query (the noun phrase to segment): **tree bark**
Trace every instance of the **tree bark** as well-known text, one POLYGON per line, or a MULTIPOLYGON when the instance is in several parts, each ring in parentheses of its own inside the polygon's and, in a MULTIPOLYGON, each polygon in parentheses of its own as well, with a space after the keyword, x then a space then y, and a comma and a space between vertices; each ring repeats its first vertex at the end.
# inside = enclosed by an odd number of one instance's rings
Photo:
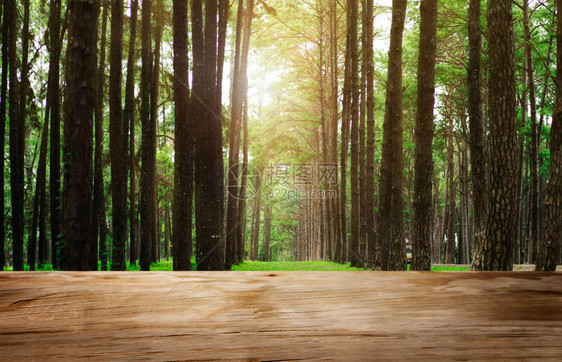
POLYGON ((455 264, 455 259, 455 198, 456 192, 455 188, 454 173, 455 168, 454 163, 454 136, 453 131, 454 119, 452 114, 448 114, 449 120, 447 140, 447 173, 448 191, 447 212, 448 216, 447 231, 446 256, 446 264, 455 264))
MULTIPOLYGON (((2 18, 2 66, 1 79, 0 102, 0 142, 1 146, 0 159, 1 165, 4 165, 5 157, 5 136, 7 105, 8 91, 9 53, 7 44, 9 39, 9 22, 6 20, 10 17, 9 8, 5 2, 2 8, 3 15, 2 18)), ((0 195, 1 208, 0 219, 0 271, 2 271, 6 263, 5 248, 5 217, 4 213, 5 201, 5 196, 3 192, 0 195)), ((4 178, 4 173, 2 172, 0 184, 1 189, 4 190, 5 183, 4 178)))
POLYGON ((513 35, 512 4, 509 0, 489 0, 488 5, 487 18, 488 22, 490 73, 489 81, 490 103, 490 181, 489 212, 486 227, 486 239, 483 246, 482 265, 482 270, 511 270, 513 266, 512 255, 512 248, 517 236, 516 213, 517 192, 516 163, 517 158, 516 127, 514 46, 513 35))
POLYGON ((89 249, 91 234, 83 230, 91 230, 92 194, 92 156, 93 120, 95 104, 95 73, 97 58, 97 36, 99 5, 98 0, 72 0, 69 4, 69 44, 67 52, 68 59, 67 76, 67 91, 65 99, 65 124, 64 128, 65 142, 64 152, 65 158, 65 171, 63 201, 63 220, 62 227, 65 243, 63 269, 68 270, 89 270, 89 249))
POLYGON ((224 270, 223 210, 224 190, 222 148, 222 116, 217 113, 217 22, 218 0, 206 0, 205 5, 205 26, 203 31, 203 17, 202 0, 193 0, 192 5, 193 52, 194 58, 192 103, 194 119, 195 149, 195 176, 196 194, 195 198, 197 245, 196 249, 197 255, 198 270, 224 270))
POLYGON ((482 247, 485 236, 485 228, 487 216, 487 179, 485 161, 482 116, 481 75, 481 48, 480 11, 481 5, 480 0, 469 0, 469 22, 468 26, 469 40, 468 90, 468 101, 470 140, 470 154, 473 203, 473 224, 474 232, 471 270, 482 270, 482 247))
POLYGON ((122 271, 126 270, 125 253, 127 234, 127 179, 126 148, 127 139, 124 131, 125 129, 122 107, 122 70, 123 48, 123 0, 112 0, 110 60, 109 98, 110 112, 110 147, 111 169, 112 211, 112 231, 113 237, 112 270, 122 271))
POLYGON ((9 31, 8 36, 9 76, 9 92, 8 96, 10 128, 9 132, 10 158, 11 207, 12 211, 12 219, 11 221, 13 246, 12 244, 13 260, 13 267, 14 271, 24 271, 24 264, 23 255, 24 213, 24 134, 24 120, 19 119, 18 98, 17 59, 17 6, 14 0, 7 0, 5 3, 9 31))
POLYGON ((403 170, 402 117, 402 43, 407 0, 393 0, 388 71, 388 78, 386 88, 385 116, 383 126, 383 140, 381 166, 379 213, 377 220, 377 259, 376 266, 383 270, 406 270, 407 266, 403 217, 404 201, 402 193, 403 183, 402 174, 403 170))
POLYGON ((50 159, 49 163, 50 173, 50 216, 51 238, 51 255, 53 268, 56 269, 60 266, 59 259, 62 254, 61 233, 61 203, 60 190, 61 182, 60 159, 60 126, 60 53, 62 46, 62 40, 60 35, 61 21, 61 0, 50 0, 50 14, 49 18, 50 40, 49 83, 50 94, 48 94, 48 102, 51 108, 50 145, 50 159))
POLYGON ((358 141, 360 106, 358 77, 359 69, 358 30, 358 5, 356 1, 348 1, 348 11, 351 12, 350 19, 348 25, 349 43, 351 58, 349 65, 351 66, 350 76, 351 88, 351 104, 350 102, 351 124, 350 140, 351 146, 351 163, 350 167, 351 189, 351 235, 350 244, 348 249, 349 257, 352 266, 360 266, 360 252, 359 248, 360 242, 359 196, 359 146, 358 141))
POLYGON ((155 237, 154 223, 153 222, 155 217, 154 200, 156 191, 155 186, 156 130, 155 120, 151 115, 151 93, 152 71, 151 36, 151 16, 152 12, 151 7, 152 0, 148 0, 142 2, 142 27, 141 31, 142 41, 141 90, 141 116, 142 126, 141 159, 142 163, 140 181, 140 219, 141 235, 140 262, 141 270, 148 271, 152 260, 152 242, 155 237))
POLYGON ((539 224, 538 215, 539 217, 539 204, 538 195, 539 191, 538 178, 538 144, 537 125, 536 102, 534 71, 531 41, 531 32, 529 24, 530 20, 528 10, 528 0, 523 0, 523 19, 524 27, 526 68, 527 74, 527 85, 529 93, 531 132, 531 139, 529 151, 530 167, 530 243, 532 247, 531 252, 531 262, 535 261, 538 250, 539 224))
POLYGON ((415 133, 415 160, 414 201, 412 259, 411 270, 431 270, 432 215, 432 203, 433 145, 434 117, 433 112, 435 97, 435 81, 437 14, 437 0, 421 0, 420 5, 420 12, 421 18, 418 62, 417 107, 415 133))
POLYGON ((32 224, 28 241, 28 256, 27 258, 30 271, 34 271, 36 260, 40 268, 46 262, 47 242, 45 232, 45 199, 46 163, 49 127, 48 126, 49 116, 48 118, 49 106, 46 107, 45 119, 41 136, 40 147, 40 154, 37 169, 37 175, 33 208, 32 224), (41 226, 39 232, 40 237, 39 242, 39 251, 37 254, 37 228, 39 223, 41 226))
MULTIPOLYGON (((125 127, 129 132, 129 154, 128 152, 130 186, 129 187, 129 232, 130 244, 129 261, 131 265, 136 265, 136 251, 137 247, 136 228, 137 221, 136 206, 135 150, 135 102, 134 98, 135 94, 135 76, 136 48, 138 12, 138 0, 131 0, 131 17, 130 24, 129 49, 127 67, 127 74, 125 96, 125 106, 123 115, 124 119, 125 127)), ((127 137, 127 132, 124 132, 124 136, 127 137)))
POLYGON ((107 270, 106 229, 105 196, 103 174, 103 165, 102 161, 103 157, 103 106, 105 83, 106 45, 106 32, 109 6, 105 0, 103 3, 101 37, 99 55, 99 67, 97 73, 97 79, 96 106, 94 116, 95 139, 94 164, 94 174, 92 220, 92 243, 90 249, 90 268, 94 271, 98 266, 98 256, 100 260, 102 270, 107 270))
POLYGON ((264 220, 263 243, 263 250, 262 254, 263 256, 262 260, 265 262, 270 262, 270 249, 271 227, 272 220, 271 213, 271 206, 268 204, 266 204, 264 210, 264 220))
POLYGON ((552 120, 550 136, 550 173, 545 192, 544 211, 543 225, 541 234, 539 251, 536 262, 536 270, 541 271, 554 271, 559 257, 561 241, 562 219, 562 70, 560 66, 562 65, 562 1, 557 1, 557 62, 556 85, 556 96, 552 120))
POLYGON ((174 91, 175 113, 175 161, 174 184, 173 219, 172 249, 174 270, 191 270, 192 233, 193 174, 193 139, 191 118, 189 112, 189 91, 188 29, 188 0, 174 0, 173 4, 174 38, 174 91))

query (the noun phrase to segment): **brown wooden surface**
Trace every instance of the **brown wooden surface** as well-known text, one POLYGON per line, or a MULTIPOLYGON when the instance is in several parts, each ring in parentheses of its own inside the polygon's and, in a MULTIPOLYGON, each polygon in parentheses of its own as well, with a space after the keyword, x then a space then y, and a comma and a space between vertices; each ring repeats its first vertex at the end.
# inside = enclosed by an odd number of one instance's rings
POLYGON ((562 273, 510 272, 506 273, 348 272, 154 272, 24 273, 0 272, 0 359, 64 359, 92 357, 96 359, 189 359, 204 360, 227 359, 276 360, 321 359, 378 360, 420 358, 439 360, 448 359, 517 359, 530 358, 562 360, 562 273))

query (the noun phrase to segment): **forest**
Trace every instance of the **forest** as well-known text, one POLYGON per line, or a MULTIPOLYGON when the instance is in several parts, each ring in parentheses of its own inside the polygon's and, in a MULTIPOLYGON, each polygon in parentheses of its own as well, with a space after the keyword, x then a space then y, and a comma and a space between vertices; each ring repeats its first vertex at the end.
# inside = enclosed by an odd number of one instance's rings
POLYGON ((0 223, 0 260, 3 270, 153 270, 159 261, 169 261, 173 270, 231 270, 245 261, 329 261, 357 268, 386 271, 429 270, 435 264, 464 265, 475 271, 507 271, 522 263, 541 271, 554 271, 562 261, 562 70, 562 1, 550 0, 409 0, 0 0, 1 20, 0 161, 3 166, 0 223))

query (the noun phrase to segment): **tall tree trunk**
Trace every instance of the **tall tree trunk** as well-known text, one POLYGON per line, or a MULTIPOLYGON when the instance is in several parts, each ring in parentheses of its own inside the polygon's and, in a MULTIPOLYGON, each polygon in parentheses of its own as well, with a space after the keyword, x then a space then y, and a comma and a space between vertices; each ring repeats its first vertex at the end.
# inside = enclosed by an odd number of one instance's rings
POLYGON ((537 125, 536 102, 534 71, 531 38, 530 21, 528 11, 528 0, 523 0, 523 15, 525 43, 525 50, 527 77, 527 85, 529 93, 531 137, 529 157, 530 161, 530 242, 532 246, 531 255, 532 262, 534 262, 538 251, 539 223, 538 217, 539 211, 539 206, 538 195, 539 191, 538 178, 538 144, 537 125))
POLYGON ((263 242, 263 256, 262 261, 266 262, 272 261, 270 259, 270 250, 271 228, 272 219, 271 214, 271 205, 266 204, 264 210, 264 219, 263 242))
MULTIPOLYGON (((248 151, 249 146, 248 123, 248 100, 247 87, 244 87, 244 105, 243 128, 243 153, 242 176, 240 194, 237 217, 238 217, 237 226, 238 258, 238 262, 243 262, 245 254, 245 242, 246 220, 246 210, 247 200, 254 195, 249 195, 247 192, 248 176, 248 167, 249 160, 248 151)), ((244 81, 247 85, 247 75, 244 81)))
POLYGON ((60 267, 59 259, 62 254, 61 246, 61 203, 60 190, 61 182, 60 159, 60 91, 60 53, 62 46, 62 40, 60 35, 61 21, 61 0, 50 0, 50 14, 49 18, 50 40, 49 83, 50 94, 48 94, 48 102, 51 108, 50 143, 50 159, 49 163, 50 173, 50 215, 52 263, 54 270, 60 267))
POLYGON ((189 113, 189 87, 188 30, 188 0, 174 0, 173 4, 174 58, 174 74, 175 130, 175 161, 174 184, 172 248, 174 270, 191 270, 192 233, 193 174, 193 139, 191 119, 189 113))
POLYGON ((515 98, 515 75, 512 7, 511 0, 489 0, 488 5, 487 18, 488 22, 490 73, 489 81, 490 103, 490 184, 489 211, 486 228, 486 239, 483 246, 482 265, 482 270, 511 270, 513 266, 512 255, 512 248, 517 236, 516 213, 517 191, 516 165, 517 159, 516 123, 515 98))
POLYGON ((38 254, 37 259, 39 268, 48 262, 48 245, 46 225, 47 210, 46 189, 46 169, 48 141, 50 107, 47 103, 45 114, 44 127, 41 142, 41 146, 36 186, 36 193, 35 197, 39 199, 38 209, 39 207, 39 231, 38 254))
POLYGON ((384 270, 406 270, 407 266, 403 217, 404 201, 402 193, 403 183, 402 175, 403 169, 402 118, 402 43, 407 0, 393 0, 388 71, 388 77, 386 89, 385 117, 383 125, 383 140, 381 167, 379 214, 377 221, 377 232, 378 242, 377 261, 376 266, 384 270))
POLYGON ((255 226, 251 241, 252 245, 252 255, 251 260, 258 260, 259 250, 259 238, 261 222, 261 192, 258 192, 256 201, 255 206, 255 226))
POLYGON ((23 253, 24 201, 24 165, 23 161, 24 145, 24 120, 19 119, 18 98, 17 61, 17 6, 14 0, 7 0, 4 5, 8 8, 6 10, 9 32, 9 36, 7 45, 9 54, 9 93, 8 97, 10 128, 9 134, 10 154, 11 207, 12 211, 12 218, 11 222, 13 246, 12 250, 13 254, 13 269, 16 271, 23 271, 24 267, 23 253))
MULTIPOLYGON (((343 263, 347 261, 348 248, 347 227, 347 168, 349 152, 349 136, 351 116, 352 87, 351 86, 351 61, 350 32, 347 33, 344 69, 343 101, 342 108, 342 121, 340 165, 341 182, 340 185, 340 212, 341 234, 341 239, 336 246, 336 262, 343 263)), ((347 11, 347 24, 351 24, 351 11, 347 11)))
POLYGON ((152 242, 155 237, 154 222, 155 213, 154 206, 154 201, 156 190, 155 182, 156 134, 156 127, 155 120, 151 115, 151 93, 152 71, 151 36, 151 16, 152 12, 151 7, 152 0, 142 2, 142 27, 141 32, 142 40, 141 91, 141 114, 142 126, 141 159, 142 163, 140 181, 140 221, 141 233, 140 262, 141 270, 149 271, 152 258, 152 242))
MULTIPOLYGON (((239 160, 241 120, 243 107, 244 96, 246 84, 248 56, 254 5, 254 0, 248 0, 244 22, 244 32, 242 50, 240 56, 240 33, 241 21, 237 25, 235 58, 231 112, 230 141, 229 161, 227 213, 226 226, 227 226, 226 243, 225 268, 230 269, 232 265, 236 260, 237 250, 239 244, 237 240, 238 205, 240 196, 240 190, 238 185, 239 179, 239 160)), ((243 1, 239 2, 238 20, 241 20, 241 10, 243 1)))
MULTIPOLYGON (((1 80, 0 101, 0 142, 1 146, 0 155, 0 163, 4 168, 5 154, 5 135, 8 91, 9 53, 7 44, 9 39, 9 21, 6 20, 10 17, 9 6, 7 6, 5 1, 2 8, 3 15, 2 18, 2 64, 1 80)), ((6 263, 5 254, 5 217, 4 213, 5 203, 5 196, 3 192, 0 192, 0 199, 1 205, 0 212, 0 271, 2 271, 6 263)), ((3 191, 5 184, 4 177, 4 172, 2 172, 0 186, 3 191)))
POLYGON ((37 175, 35 193, 33 207, 32 226, 29 234, 28 245, 28 264, 31 271, 35 270, 35 263, 37 259, 40 268, 46 262, 47 242, 45 232, 45 203, 46 159, 47 155, 49 124, 48 125, 49 118, 48 114, 49 110, 49 106, 47 104, 45 115, 45 119, 41 136, 40 147, 40 154, 37 169, 37 175), (37 254, 37 228, 39 222, 40 228, 39 252, 37 254))
POLYGON ((456 196, 454 177, 454 136, 453 131, 454 119, 452 113, 449 116, 449 121, 447 141, 447 170, 448 194, 447 211, 448 217, 447 232, 446 255, 446 264, 455 264, 455 194, 456 196))
POLYGON ((358 76, 359 69, 358 30, 358 3, 355 1, 348 1, 348 9, 351 13, 350 20, 348 24, 349 41, 348 45, 351 49, 351 71, 350 75, 351 89, 351 130, 350 134, 351 142, 351 165, 350 169, 351 187, 351 235, 349 251, 349 258, 352 266, 359 266, 360 262, 359 256, 359 245, 360 241, 359 228, 360 223, 359 216, 359 147, 358 143, 359 121, 359 110, 360 106, 358 76))
POLYGON ((95 139, 94 164, 94 174, 92 220, 92 243, 90 249, 90 270, 96 270, 98 265, 98 256, 101 262, 101 270, 107 270, 106 231, 105 196, 103 174, 103 165, 102 161, 103 155, 103 105, 105 84, 106 44, 106 32, 108 16, 108 5, 105 0, 103 3, 101 37, 99 55, 99 67, 97 73, 97 79, 96 104, 94 116, 95 139))
POLYGON ((64 106, 66 117, 64 133, 65 137, 64 149, 65 161, 65 171, 63 201, 63 220, 62 227, 65 243, 63 269, 68 270, 86 270, 90 269, 88 256, 91 234, 83 230, 91 230, 92 194, 92 156, 93 120, 95 104, 95 73, 97 58, 97 37, 99 6, 99 1, 71 0, 69 4, 69 44, 67 52, 68 59, 67 76, 67 89, 64 106))
POLYGON ((159 219, 158 210, 158 201, 156 172, 156 135, 159 125, 158 123, 159 89, 160 63, 162 39, 165 19, 164 16, 164 7, 163 0, 157 0, 153 15, 154 16, 156 25, 154 29, 154 36, 155 40, 152 59, 153 63, 151 72, 150 105, 150 119, 154 140, 154 155, 152 155, 154 163, 152 169, 153 174, 152 176, 155 181, 154 186, 154 201, 153 205, 154 209, 152 213, 152 223, 154 226, 154 231, 151 242, 152 250, 152 262, 156 262, 160 259, 159 248, 160 240, 159 236, 160 230, 158 219, 159 219))
MULTIPOLYGON (((136 48, 138 12, 138 0, 131 0, 131 13, 129 43, 129 49, 127 67, 127 74, 125 96, 125 106, 123 115, 124 119, 125 129, 129 131, 129 151, 128 156, 129 166, 129 176, 130 180, 129 185, 129 232, 130 244, 129 261, 132 266, 136 264, 136 252, 137 247, 136 228, 137 221, 136 210, 136 202, 135 155, 135 99, 135 76, 136 48)), ((127 136, 126 130, 123 137, 127 136)))
POLYGON ((196 195, 195 199, 197 244, 197 261, 199 270, 224 270, 223 209, 224 189, 222 147, 222 116, 217 112, 218 106, 216 101, 217 87, 217 22, 218 0, 206 0, 205 5, 205 26, 203 32, 203 12, 201 0, 193 0, 192 5, 193 50, 194 58, 193 83, 193 105, 195 144, 195 175, 196 195))
POLYGON ((374 164, 375 144, 375 117, 374 112, 375 108, 374 87, 373 43, 369 40, 373 38, 373 0, 366 0, 367 5, 365 19, 368 21, 363 25, 367 27, 366 34, 366 42, 363 49, 365 56, 364 60, 366 68, 367 108, 366 114, 367 118, 366 172, 365 185, 365 193, 366 197, 365 206, 366 220, 367 246, 369 254, 367 262, 369 266, 374 266, 374 253, 376 249, 375 210, 374 192, 375 174, 374 164))
POLYGON ((110 113, 110 148, 111 170, 112 209, 113 237, 112 270, 122 271, 126 269, 125 250, 127 235, 127 173, 126 154, 126 139, 122 107, 122 70, 123 48, 123 0, 112 0, 110 59, 109 97, 110 113))
POLYGON ((557 1, 557 62, 556 85, 556 96, 552 120, 550 136, 550 150, 551 154, 550 161, 550 172, 549 179, 546 186, 546 193, 544 205, 544 215, 542 231, 539 250, 536 261, 536 270, 541 271, 552 271, 556 270, 556 266, 560 251, 562 223, 562 67, 562 1, 557 1))
POLYGON ((415 133, 415 167, 414 194, 414 224, 411 270, 431 270, 432 213, 432 188, 433 158, 432 147, 434 127, 434 119, 433 110, 434 106, 436 50, 437 12, 437 0, 421 0, 420 5, 420 12, 421 16, 418 64, 417 107, 415 133))
POLYGON ((468 86, 468 104, 470 139, 470 155, 472 182, 473 206, 473 222, 474 234, 471 270, 482 270, 482 247, 485 237, 485 230, 487 215, 487 181, 485 161, 482 113, 481 80, 481 47, 480 12, 481 4, 480 0, 469 0, 469 21, 468 25, 469 43, 468 86))

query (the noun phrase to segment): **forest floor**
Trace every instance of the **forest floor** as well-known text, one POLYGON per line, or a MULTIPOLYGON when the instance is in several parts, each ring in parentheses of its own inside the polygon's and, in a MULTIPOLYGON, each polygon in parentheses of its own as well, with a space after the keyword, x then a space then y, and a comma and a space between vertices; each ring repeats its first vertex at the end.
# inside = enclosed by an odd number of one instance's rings
POLYGON ((98 360, 133 359, 183 360, 280 360, 315 359, 377 360, 412 359, 445 360, 489 359, 494 360, 562 360, 562 273, 514 272, 459 272, 455 273, 350 271, 346 272, 161 272, 139 273, 115 272, 0 273, 0 360, 34 360, 41 359, 64 360, 91 358, 98 360))
MULTIPOLYGON (((232 267, 232 271, 353 271, 366 270, 361 268, 353 267, 349 264, 342 264, 325 261, 275 261, 271 262, 253 261, 246 261, 232 267)), ((470 265, 466 264, 434 264, 431 268, 432 271, 470 271, 470 265)), ((151 271, 173 271, 173 261, 170 259, 157 262, 151 264, 151 271)), ((534 264, 522 264, 520 265, 514 265, 513 271, 534 271, 534 264)), ((127 271, 140 271, 140 265, 130 265, 127 261, 127 271)), ((51 264, 46 264, 44 267, 36 269, 39 271, 53 271, 51 264)), ((197 270, 195 258, 192 258, 192 269, 197 270)), ((5 271, 12 271, 12 267, 7 267, 5 271)), ((25 270, 29 271, 29 266, 25 264, 25 270)), ((557 270, 562 271, 562 264, 557 270)))

